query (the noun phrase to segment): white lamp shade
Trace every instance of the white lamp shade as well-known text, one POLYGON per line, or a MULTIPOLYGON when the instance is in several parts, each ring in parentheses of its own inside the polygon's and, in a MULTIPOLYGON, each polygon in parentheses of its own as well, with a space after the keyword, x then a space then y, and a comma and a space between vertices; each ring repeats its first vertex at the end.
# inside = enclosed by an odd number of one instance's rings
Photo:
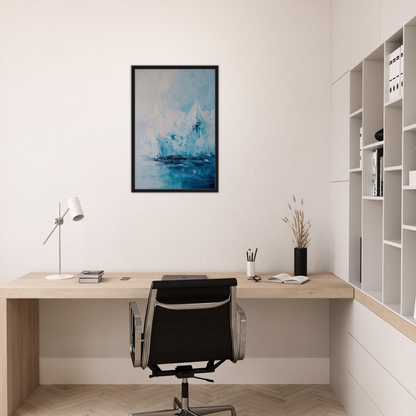
POLYGON ((84 214, 78 197, 73 197, 68 200, 68 202, 69 212, 73 220, 76 221, 82 220, 84 218, 84 214))

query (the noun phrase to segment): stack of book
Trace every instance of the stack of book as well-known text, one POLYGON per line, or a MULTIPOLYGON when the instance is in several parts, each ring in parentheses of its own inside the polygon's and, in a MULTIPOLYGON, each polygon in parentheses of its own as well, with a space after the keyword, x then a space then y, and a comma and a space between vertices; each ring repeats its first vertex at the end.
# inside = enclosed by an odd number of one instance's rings
POLYGON ((416 171, 409 171, 409 186, 411 186, 416 187, 416 171))
POLYGON ((104 270, 85 270, 78 274, 79 282, 80 283, 99 283, 102 279, 103 273, 104 275, 104 270))
POLYGON ((383 196, 383 172, 384 168, 383 163, 383 148, 379 148, 373 151, 372 181, 372 190, 373 196, 383 196))

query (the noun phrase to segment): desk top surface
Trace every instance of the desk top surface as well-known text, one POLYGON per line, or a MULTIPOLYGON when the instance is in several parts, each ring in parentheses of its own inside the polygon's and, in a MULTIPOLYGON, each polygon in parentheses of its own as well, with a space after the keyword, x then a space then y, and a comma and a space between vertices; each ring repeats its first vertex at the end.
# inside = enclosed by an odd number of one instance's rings
MULTIPOLYGON (((164 274, 182 274, 180 273, 133 273, 105 272, 102 282, 95 284, 79 284, 78 278, 56 281, 44 279, 51 273, 38 272, 25 275, 0 287, 0 298, 41 299, 57 299, 61 298, 74 299, 118 299, 122 298, 133 299, 148 298, 150 286, 153 280, 160 280, 164 274), (123 276, 131 276, 131 280, 123 281, 119 280, 123 276)), ((207 274, 208 278, 227 278, 234 277, 238 280, 237 293, 237 298, 266 299, 287 298, 314 299, 354 298, 354 288, 331 273, 312 273, 308 275, 310 281, 302 285, 271 283, 265 283, 266 279, 277 273, 261 273, 262 280, 256 283, 248 279, 245 273, 238 273, 228 272, 226 273, 190 273, 194 274, 207 274)))

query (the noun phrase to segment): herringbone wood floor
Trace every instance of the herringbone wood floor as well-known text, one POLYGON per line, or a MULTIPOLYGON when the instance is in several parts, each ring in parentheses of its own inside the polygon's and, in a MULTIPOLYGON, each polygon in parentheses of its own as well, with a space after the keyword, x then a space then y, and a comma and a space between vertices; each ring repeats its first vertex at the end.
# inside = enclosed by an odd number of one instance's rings
MULTIPOLYGON (((37 388, 15 415, 32 416, 125 416, 132 412, 140 412, 171 409, 174 395, 180 398, 180 385, 42 385, 37 388)), ((190 385, 190 407, 195 407, 208 405, 234 405, 238 416, 347 416, 347 413, 329 385, 190 385)), ((222 412, 218 416, 229 416, 229 412, 222 412)))

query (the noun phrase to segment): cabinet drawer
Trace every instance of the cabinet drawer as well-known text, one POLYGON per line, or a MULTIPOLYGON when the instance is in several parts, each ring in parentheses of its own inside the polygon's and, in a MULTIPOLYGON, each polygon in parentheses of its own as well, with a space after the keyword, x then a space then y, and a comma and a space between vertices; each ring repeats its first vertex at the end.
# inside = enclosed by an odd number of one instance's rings
POLYGON ((347 408, 352 416, 383 416, 382 414, 376 406, 361 387, 352 376, 349 372, 346 381, 347 379, 347 385, 345 391, 345 396, 344 401, 347 408))
POLYGON ((350 334, 348 339, 349 347, 349 372, 353 378, 384 416, 412 416, 416 415, 416 400, 376 359, 350 334))
POLYGON ((357 341, 406 389, 416 398, 416 371, 409 371, 409 369, 416 369, 416 343, 411 340, 357 301, 354 301, 352 324, 349 326, 348 330, 357 341))

